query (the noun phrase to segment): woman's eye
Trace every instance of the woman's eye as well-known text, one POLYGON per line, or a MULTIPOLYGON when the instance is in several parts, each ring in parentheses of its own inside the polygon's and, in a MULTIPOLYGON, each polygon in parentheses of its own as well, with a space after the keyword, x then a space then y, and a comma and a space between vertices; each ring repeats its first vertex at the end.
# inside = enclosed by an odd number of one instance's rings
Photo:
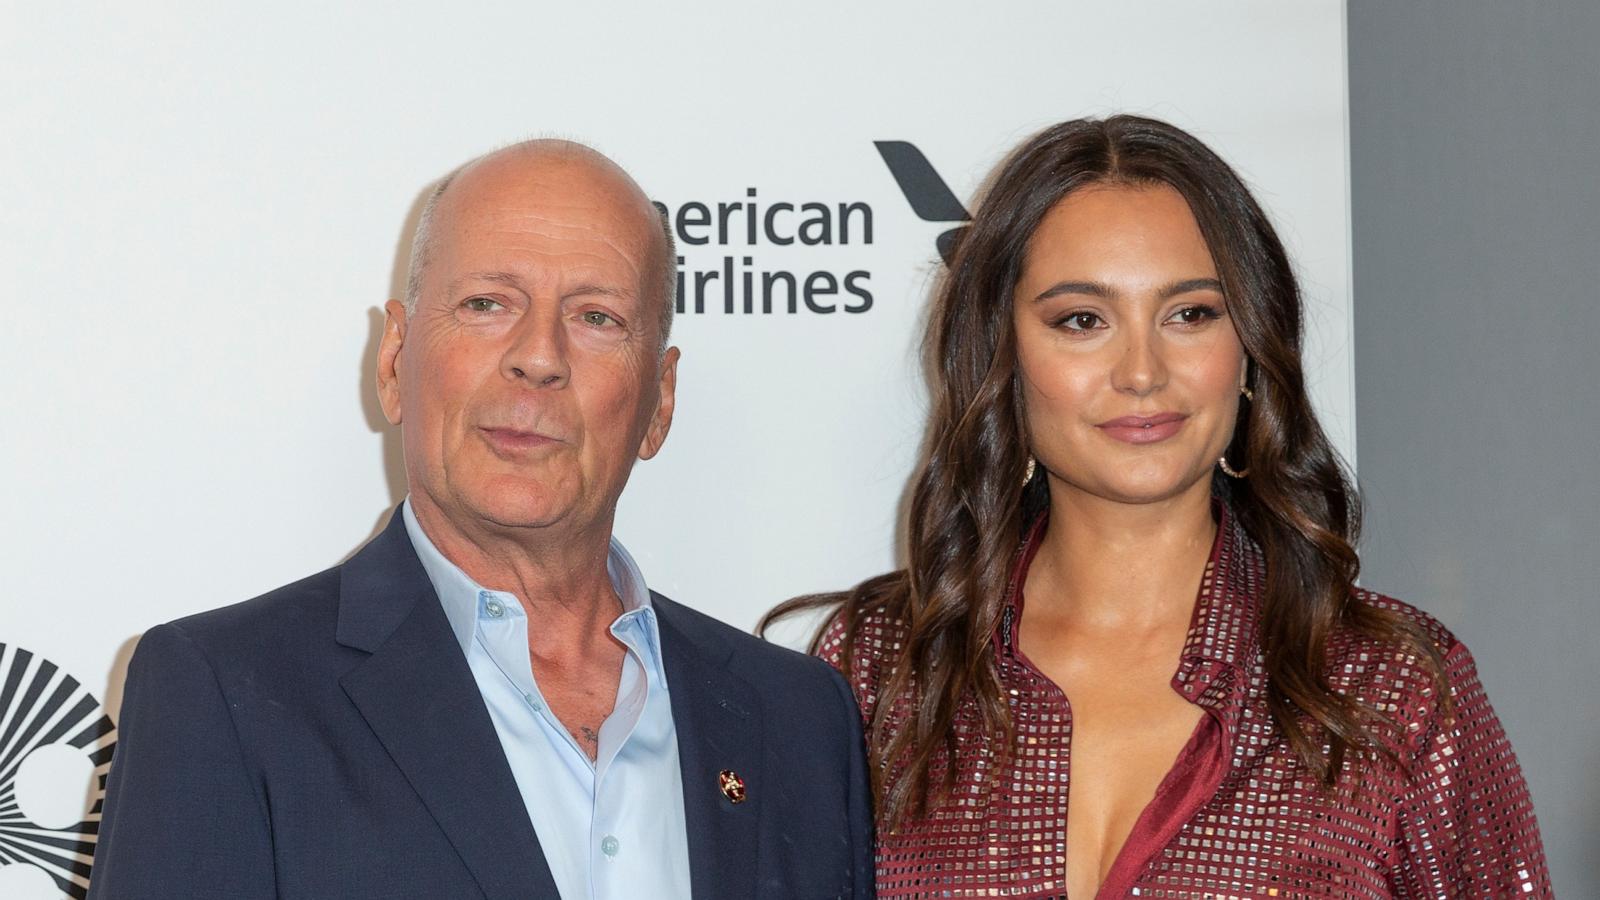
POLYGON ((468 309, 474 312, 493 312, 502 305, 490 298, 484 297, 473 297, 464 301, 463 305, 468 309))
POLYGON ((1058 327, 1071 331, 1087 331, 1092 330, 1099 326, 1102 321, 1101 317, 1091 312, 1076 312, 1066 316, 1057 322, 1058 327))
POLYGON ((1201 305, 1182 308, 1172 316, 1172 320, 1185 325, 1196 325, 1220 318, 1220 312, 1213 307, 1201 305))
POLYGON ((584 322, 592 326, 601 327, 616 321, 613 317, 603 312, 591 310, 581 314, 581 317, 584 322))

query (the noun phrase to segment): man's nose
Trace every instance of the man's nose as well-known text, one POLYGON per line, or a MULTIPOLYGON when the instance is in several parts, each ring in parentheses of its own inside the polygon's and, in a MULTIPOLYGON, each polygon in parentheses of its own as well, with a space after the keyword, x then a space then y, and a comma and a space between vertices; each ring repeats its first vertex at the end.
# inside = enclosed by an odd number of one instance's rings
POLYGON ((1166 385, 1169 375, 1159 334, 1156 329, 1142 329, 1127 335, 1121 350, 1121 354, 1112 372, 1113 386, 1120 391, 1143 397, 1166 385))
POLYGON ((565 384, 570 376, 565 330, 559 309, 542 310, 535 307, 518 323, 502 360, 501 371, 506 378, 524 382, 531 387, 558 387, 565 384))

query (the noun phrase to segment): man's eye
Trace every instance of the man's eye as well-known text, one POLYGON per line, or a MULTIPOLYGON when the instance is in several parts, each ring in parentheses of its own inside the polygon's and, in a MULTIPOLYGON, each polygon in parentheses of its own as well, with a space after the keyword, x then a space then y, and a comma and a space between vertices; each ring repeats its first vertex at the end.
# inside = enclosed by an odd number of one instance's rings
POLYGON ((587 324, 598 327, 604 326, 616 322, 614 318, 606 313, 594 310, 590 310, 581 314, 582 320, 587 324))
POLYGON ((491 298, 483 297, 472 297, 465 301, 463 305, 470 310, 476 312, 492 312, 501 307, 501 304, 491 298))
POLYGON ((1057 321, 1057 326, 1070 331, 1086 331, 1095 329, 1102 321, 1101 317, 1091 312, 1078 312, 1070 314, 1057 321))

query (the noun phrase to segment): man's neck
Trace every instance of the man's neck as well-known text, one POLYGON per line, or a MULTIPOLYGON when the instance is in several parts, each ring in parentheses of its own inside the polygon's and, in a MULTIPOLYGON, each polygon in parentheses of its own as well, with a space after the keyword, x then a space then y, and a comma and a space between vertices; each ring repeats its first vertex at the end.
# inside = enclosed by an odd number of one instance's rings
POLYGON ((507 528, 457 521, 425 496, 413 493, 407 501, 423 531, 442 556, 482 587, 515 595, 531 619, 541 622, 541 628, 557 632, 590 631, 596 624, 603 628, 615 619, 621 606, 607 569, 611 528, 611 517, 587 529, 549 528, 507 528))

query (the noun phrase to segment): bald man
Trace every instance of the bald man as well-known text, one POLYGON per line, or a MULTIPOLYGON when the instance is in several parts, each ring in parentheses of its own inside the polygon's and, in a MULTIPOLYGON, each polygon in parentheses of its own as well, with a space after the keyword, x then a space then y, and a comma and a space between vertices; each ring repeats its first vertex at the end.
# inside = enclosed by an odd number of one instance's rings
POLYGON ((443 180, 428 200, 414 244, 406 298, 388 303, 376 380, 385 415, 402 430, 409 494, 381 533, 343 565, 244 603, 156 627, 143 636, 130 667, 89 897, 111 898, 386 898, 858 898, 872 895, 871 822, 860 719, 846 684, 824 663, 766 644, 651 592, 638 566, 612 534, 615 507, 634 463, 658 452, 671 428, 679 351, 668 345, 676 278, 671 234, 639 186, 611 161, 582 145, 539 140, 473 160, 443 180))

